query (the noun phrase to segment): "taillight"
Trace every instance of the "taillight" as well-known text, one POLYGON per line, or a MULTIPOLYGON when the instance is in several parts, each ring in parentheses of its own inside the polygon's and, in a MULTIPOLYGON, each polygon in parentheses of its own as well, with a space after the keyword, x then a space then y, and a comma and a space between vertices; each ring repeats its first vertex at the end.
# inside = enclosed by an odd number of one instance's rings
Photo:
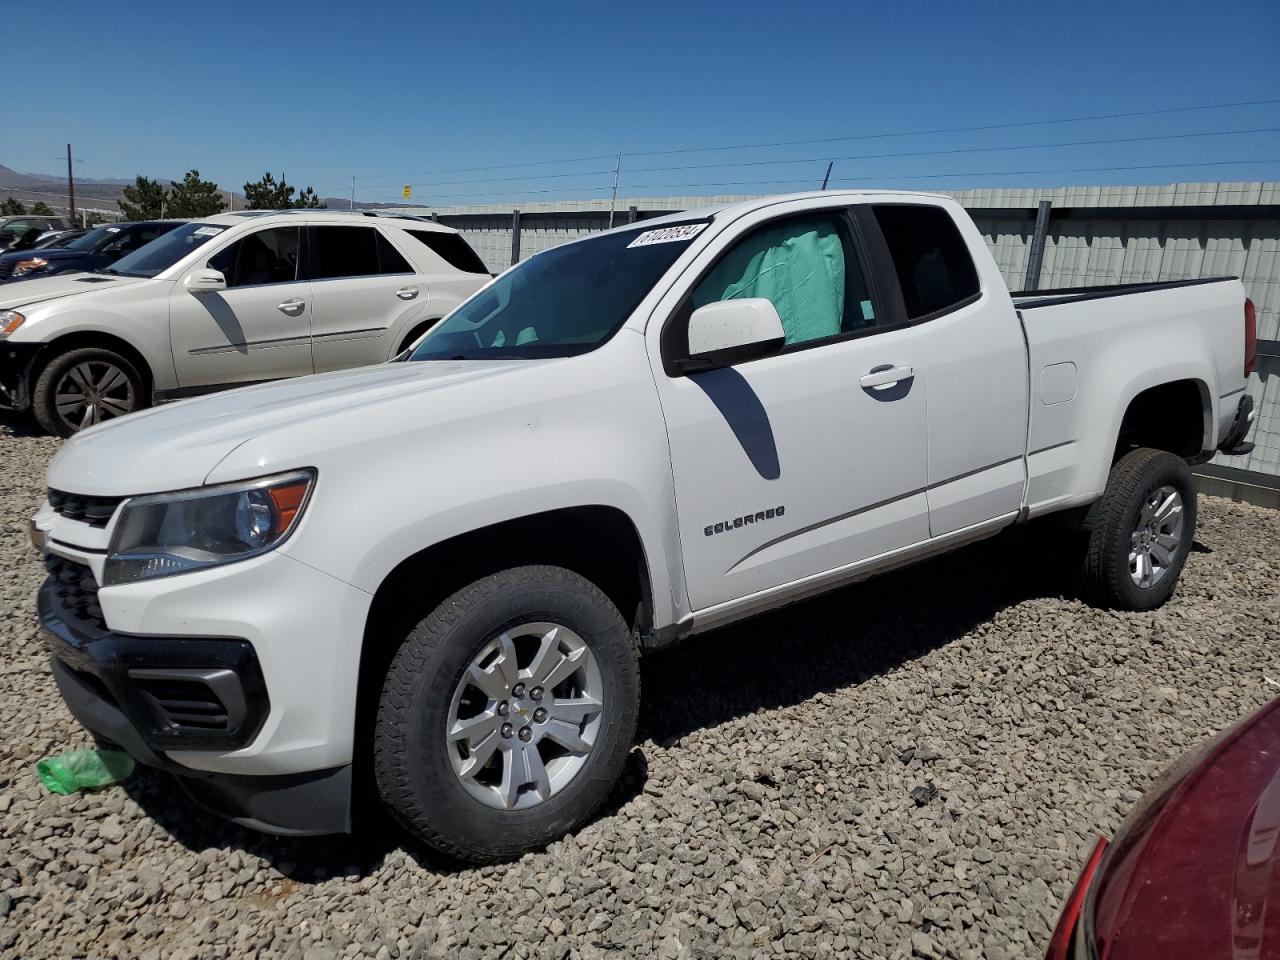
POLYGON ((1077 880, 1065 904, 1046 953, 1046 960, 1072 960, 1072 940, 1088 890, 1108 845, 1107 838, 1100 838, 1077 880))
POLYGON ((1246 298, 1244 309, 1245 331, 1244 356, 1244 375, 1247 379, 1253 372, 1256 358, 1257 342, 1256 309, 1251 299, 1246 298))

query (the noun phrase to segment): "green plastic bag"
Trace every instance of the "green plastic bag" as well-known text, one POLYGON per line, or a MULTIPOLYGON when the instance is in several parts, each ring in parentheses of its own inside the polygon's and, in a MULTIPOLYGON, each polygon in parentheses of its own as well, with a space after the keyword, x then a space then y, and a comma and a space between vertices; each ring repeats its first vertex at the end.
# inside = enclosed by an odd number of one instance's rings
POLYGON ((75 792, 103 787, 123 781, 131 775, 135 767, 135 761, 130 755, 122 751, 89 749, 40 760, 37 764, 37 774, 42 784, 54 794, 69 795, 75 792))

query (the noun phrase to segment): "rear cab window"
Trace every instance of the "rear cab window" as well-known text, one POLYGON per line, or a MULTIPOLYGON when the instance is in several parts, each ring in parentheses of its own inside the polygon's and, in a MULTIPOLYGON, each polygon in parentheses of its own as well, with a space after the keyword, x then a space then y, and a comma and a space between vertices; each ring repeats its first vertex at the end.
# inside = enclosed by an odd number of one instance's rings
POLYGON ((908 317, 913 321, 920 321, 941 315, 973 301, 979 296, 980 286, 975 266, 964 240, 952 216, 942 207, 922 204, 876 204, 872 209, 888 250, 900 286, 908 317))

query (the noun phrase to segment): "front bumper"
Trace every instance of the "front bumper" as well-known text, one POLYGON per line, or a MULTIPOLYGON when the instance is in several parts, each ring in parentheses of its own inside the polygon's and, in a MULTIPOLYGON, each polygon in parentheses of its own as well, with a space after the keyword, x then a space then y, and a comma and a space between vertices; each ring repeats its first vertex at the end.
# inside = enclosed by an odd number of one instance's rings
POLYGON ((169 758, 168 750, 233 750, 254 740, 271 709, 256 653, 248 642, 236 639, 132 636, 97 628, 66 603, 64 584, 56 574, 47 579, 38 596, 38 608, 56 684, 73 715, 98 739, 118 746, 143 764, 175 774, 181 786, 198 804, 247 827, 280 835, 315 835, 350 831, 351 766, 272 776, 217 773, 194 770, 169 758))

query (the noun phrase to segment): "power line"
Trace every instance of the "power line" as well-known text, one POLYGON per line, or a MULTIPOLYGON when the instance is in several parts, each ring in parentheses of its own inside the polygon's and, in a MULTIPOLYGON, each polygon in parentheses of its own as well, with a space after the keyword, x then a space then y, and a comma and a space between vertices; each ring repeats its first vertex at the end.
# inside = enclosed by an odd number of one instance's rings
MULTIPOLYGON (((833 137, 740 144, 724 144, 653 151, 621 152, 623 158, 748 149, 761 149, 787 146, 808 145, 952 133, 975 132, 1138 117, 1274 104, 1280 103, 1280 98, 1261 99, 1133 111, 966 126, 897 131, 888 131, 833 137)), ((359 180, 373 180, 442 175, 571 163, 614 158, 617 152, 567 158, 538 160, 404 173, 357 175, 359 180)), ((348 177, 317 181, 321 183, 346 182, 348 177)))
MULTIPOLYGON (((833 178, 832 184, 944 179, 968 177, 1019 176, 1069 173, 1102 172, 1249 165, 1280 164, 1280 158, 1219 161, 1176 162, 1172 163, 1037 169, 1033 170, 996 170, 906 175, 890 172, 859 177, 833 178)), ((736 186, 768 187, 775 186, 809 185, 816 181, 811 177, 776 180, 742 180, 687 183, 629 184, 630 189, 677 189, 736 186)), ((510 191, 436 194, 413 206, 432 206, 437 200, 499 196, 509 198, 510 191)), ((610 187, 580 185, 528 192, 538 194, 561 193, 607 193, 610 187)))
POLYGON ((1269 127, 1116 138, 1107 138, 1027 144, 958 148, 919 151, 781 160, 740 161, 723 163, 659 167, 633 168, 632 173, 775 165, 784 165, 790 163, 817 163, 832 160, 853 160, 899 158, 970 153, 998 152, 1079 146, 1161 141, 1216 136, 1280 132, 1280 127, 1269 127))
POLYGON ((957 127, 895 132, 881 132, 838 137, 745 144, 721 145, 696 148, 684 148, 656 151, 626 153, 622 155, 635 157, 724 150, 768 148, 782 146, 807 145, 947 133, 974 132, 1035 126, 1148 116, 1280 103, 1280 98, 1265 99, 1116 113, 957 127))
MULTIPOLYGON (((1101 172, 1262 164, 1280 164, 1280 159, 1267 159, 1216 161, 1062 168, 1051 168, 1030 170, 972 171, 949 173, 904 175, 897 173, 888 173, 858 177, 834 178, 834 183, 875 182, 940 179, 964 177, 1017 176, 1068 173, 1101 172)), ((813 178, 801 179, 729 181, 666 184, 629 184, 632 189, 654 189, 738 186, 762 186, 813 183, 813 178)))
MULTIPOLYGON (((900 158, 993 152, 1008 152, 1024 150, 1161 141, 1219 136, 1280 132, 1280 127, 1267 127, 1172 134, 1008 145, 826 157, 799 158, 634 168, 629 173, 661 172, 767 166, 858 160, 900 158)), ((565 173, 493 178, 483 178, 412 183, 415 188, 430 189, 434 187, 468 184, 513 182, 611 174, 613 170, 594 170, 565 173)))

